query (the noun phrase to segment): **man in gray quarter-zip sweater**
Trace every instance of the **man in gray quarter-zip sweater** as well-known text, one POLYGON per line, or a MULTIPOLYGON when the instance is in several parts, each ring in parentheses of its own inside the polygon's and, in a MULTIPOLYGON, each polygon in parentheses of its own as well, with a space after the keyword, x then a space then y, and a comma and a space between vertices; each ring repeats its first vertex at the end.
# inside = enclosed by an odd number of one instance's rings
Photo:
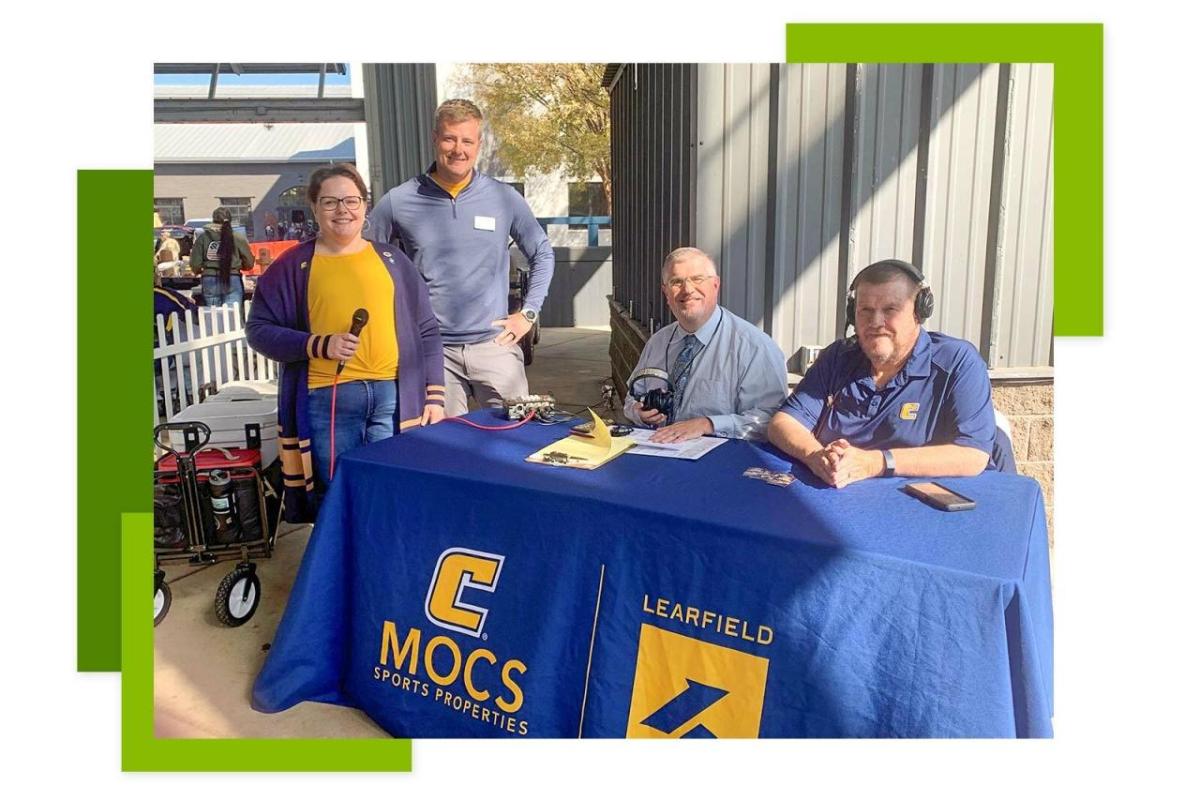
POLYGON ((435 161, 427 171, 390 190, 371 211, 365 237, 381 243, 396 242, 412 260, 427 284, 433 309, 438 320, 445 351, 445 407, 448 417, 465 414, 469 397, 475 397, 481 406, 501 407, 503 398, 529 393, 519 341, 535 325, 555 268, 553 248, 523 197, 512 188, 475 170, 482 130, 482 113, 471 101, 456 99, 443 102, 436 112, 434 133, 435 161), (508 314, 510 236, 530 263, 529 290, 520 311, 508 314))

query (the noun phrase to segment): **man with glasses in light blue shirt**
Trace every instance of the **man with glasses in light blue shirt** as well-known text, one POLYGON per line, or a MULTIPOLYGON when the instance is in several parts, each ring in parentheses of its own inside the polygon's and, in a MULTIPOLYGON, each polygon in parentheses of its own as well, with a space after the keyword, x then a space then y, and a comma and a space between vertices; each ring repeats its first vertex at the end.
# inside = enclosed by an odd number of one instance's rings
MULTIPOLYGON (((650 439, 657 442, 681 442, 709 434, 730 438, 764 440, 766 426, 787 395, 786 370, 782 351, 763 331, 717 304, 721 282, 712 258, 697 248, 687 247, 676 249, 666 257, 662 269, 662 289, 676 321, 655 333, 646 344, 629 382, 649 367, 667 374, 674 395, 670 417, 655 409, 647 409, 631 390, 625 398, 624 413, 632 423, 659 428, 650 439)), ((651 388, 664 388, 667 382, 660 378, 638 379, 638 395, 651 388)))

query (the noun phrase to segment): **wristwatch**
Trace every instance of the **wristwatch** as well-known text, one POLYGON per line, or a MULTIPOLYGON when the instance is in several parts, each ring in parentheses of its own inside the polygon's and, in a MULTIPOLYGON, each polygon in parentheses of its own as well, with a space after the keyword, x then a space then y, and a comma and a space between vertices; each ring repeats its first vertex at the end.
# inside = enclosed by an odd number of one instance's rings
POLYGON ((895 476, 895 464, 894 457, 891 450, 885 449, 882 452, 884 463, 883 477, 891 477, 895 476))
POLYGON ((520 309, 520 314, 531 324, 536 324, 539 316, 538 312, 532 309, 526 308, 520 309))

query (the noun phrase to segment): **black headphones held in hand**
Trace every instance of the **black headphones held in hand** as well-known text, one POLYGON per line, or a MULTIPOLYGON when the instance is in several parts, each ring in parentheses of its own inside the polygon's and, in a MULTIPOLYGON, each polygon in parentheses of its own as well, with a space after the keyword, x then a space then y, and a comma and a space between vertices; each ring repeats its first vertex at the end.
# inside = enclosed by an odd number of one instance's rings
POLYGON ((666 371, 656 368, 644 368, 636 373, 630 380, 629 393, 642 404, 643 409, 650 411, 656 410, 669 418, 672 414, 674 402, 674 388, 666 371), (657 387, 639 392, 638 382, 657 378, 666 384, 665 388, 657 387))

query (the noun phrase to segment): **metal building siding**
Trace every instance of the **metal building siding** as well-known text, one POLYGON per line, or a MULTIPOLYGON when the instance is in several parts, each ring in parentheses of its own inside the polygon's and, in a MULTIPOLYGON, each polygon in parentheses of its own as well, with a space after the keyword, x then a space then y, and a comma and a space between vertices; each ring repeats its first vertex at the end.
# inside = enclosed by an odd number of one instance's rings
POLYGON ((646 269, 637 263, 634 237, 639 225, 633 215, 642 202, 636 192, 634 149, 638 138, 634 125, 636 110, 632 108, 633 82, 626 69, 618 79, 610 98, 612 123, 612 136, 611 141, 613 168, 613 222, 612 235, 614 262, 614 298, 626 308, 635 296, 637 285, 646 269))
MULTIPOLYGON (((694 244, 717 259, 724 280, 726 275, 736 281, 739 266, 729 262, 722 256, 727 240, 725 227, 726 211, 726 198, 721 181, 724 177, 724 126, 727 118, 724 73, 724 64, 702 64, 697 66, 697 97, 702 100, 697 104, 696 125, 696 166, 694 175, 696 196, 695 208, 696 236, 694 244)), ((728 297, 722 297, 722 302, 729 303, 728 297)))
POLYGON ((855 114, 859 122, 852 159, 850 194, 851 215, 845 259, 849 279, 864 267, 880 259, 895 257, 912 260, 913 245, 920 102, 920 65, 890 65, 866 64, 857 67, 861 72, 861 84, 855 98, 855 114))
POLYGON ((311 163, 354 160, 353 125, 341 123, 281 123, 163 124, 154 125, 154 161, 161 164, 170 163, 193 164, 205 163, 222 164, 233 162, 255 163, 272 162, 296 162, 311 163))
POLYGON ((672 246, 691 243, 713 254, 722 267, 722 303, 765 329, 791 358, 805 345, 820 347, 842 335, 843 300, 849 278, 872 261, 893 256, 912 260, 924 269, 938 301, 929 327, 972 341, 994 367, 1038 367, 1052 364, 1052 65, 844 65, 702 65, 694 67, 626 65, 612 90, 614 175, 614 267, 617 303, 634 300, 633 316, 644 325, 667 314, 658 286, 657 265, 672 246), (695 121, 691 140, 663 126, 681 75, 693 77, 692 107, 677 119, 695 121), (665 190, 680 183, 695 189, 691 204, 679 203, 665 190), (678 213, 689 217, 676 227, 678 213))
POLYGON ((367 119, 370 174, 368 179, 373 197, 378 199, 390 189, 426 169, 433 159, 432 133, 437 102, 436 69, 434 64, 363 64, 364 98, 367 119))
POLYGON ((771 65, 705 65, 698 67, 697 95, 707 99, 697 119, 697 246, 714 256, 722 271, 721 302, 733 312, 761 326, 765 320, 766 252, 770 214, 768 205, 769 151, 771 139, 771 65))
POLYGON ((776 164, 775 243, 773 265, 774 309, 771 335, 787 355, 792 353, 802 344, 832 340, 842 293, 838 280, 838 267, 844 161, 846 82, 846 65, 791 65, 781 67, 779 97, 780 107, 776 164))
POLYGON ((627 186, 626 168, 628 164, 628 149, 633 135, 628 126, 629 115, 626 106, 618 99, 618 92, 624 93, 621 85, 614 85, 610 97, 610 147, 612 167, 612 207, 613 286, 612 293, 614 299, 621 303, 628 298, 632 269, 628 245, 628 237, 624 235, 629 227, 627 215, 631 200, 627 186))
POLYGON ((984 302, 984 266, 986 261, 990 178, 993 167, 993 141, 1000 65, 930 65, 932 74, 928 148, 928 168, 921 266, 935 294, 935 310, 928 327, 980 343, 984 302))
POLYGON ((693 165, 696 123, 694 116, 696 65, 671 64, 627 64, 611 90, 614 207, 613 216, 614 297, 626 310, 632 306, 635 317, 647 326, 652 319, 657 327, 669 316, 660 287, 659 268, 666 253, 676 247, 693 243, 693 231, 695 186, 693 165))
POLYGON ((1004 205, 1007 210, 1002 227, 997 300, 999 325, 990 364, 995 367, 1048 365, 1052 335, 1053 209, 1053 116, 1052 112, 1053 66, 1044 64, 1018 64, 1011 67, 1011 93, 1008 147, 1008 177, 1004 205))

